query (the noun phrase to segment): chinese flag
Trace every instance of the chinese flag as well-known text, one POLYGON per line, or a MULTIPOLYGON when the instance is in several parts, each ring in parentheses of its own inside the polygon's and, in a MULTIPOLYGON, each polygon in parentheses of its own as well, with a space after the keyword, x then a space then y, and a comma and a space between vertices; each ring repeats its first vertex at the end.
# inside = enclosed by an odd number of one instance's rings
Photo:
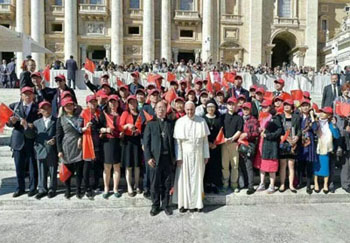
POLYGON ((238 140, 238 143, 241 144, 248 146, 249 146, 249 144, 248 140, 244 139, 242 140, 238 140))
POLYGON ((284 107, 282 104, 280 107, 276 108, 277 114, 282 114, 284 111, 284 107))
POLYGON ((169 82, 177 80, 176 79, 176 74, 172 73, 173 72, 168 72, 167 75, 167 81, 169 82))
POLYGON ((292 97, 289 93, 283 92, 281 96, 283 100, 284 101, 288 99, 292 99, 292 97))
POLYGON ((87 58, 86 58, 85 62, 85 66, 84 66, 86 70, 87 70, 92 73, 94 73, 96 67, 94 63, 94 62, 87 58))
POLYGON ((161 89, 162 78, 163 78, 161 75, 157 74, 149 74, 147 78, 147 81, 151 83, 155 83, 158 89, 161 89))
MULTIPOLYGON (((83 134, 82 146, 83 152, 83 160, 89 159, 93 160, 97 157, 95 155, 93 142, 92 137, 91 128, 90 126, 83 134)), ((91 121, 92 117, 92 115, 91 110, 87 108, 82 111, 81 116, 84 120, 84 125, 85 127, 87 123, 91 121)))
POLYGON ((144 110, 143 109, 144 115, 145 117, 147 122, 153 119, 153 116, 149 114, 149 113, 144 110))
POLYGON ((259 116, 258 120, 261 121, 269 117, 270 113, 268 112, 262 112, 262 110, 259 114, 259 116))
POLYGON ((342 109, 341 104, 343 104, 339 101, 338 100, 335 104, 335 113, 340 116, 342 116, 342 112, 341 107, 342 109))
POLYGON ((222 79, 222 84, 226 89, 227 91, 229 88, 229 86, 225 77, 222 79))
POLYGON ((273 92, 267 91, 265 91, 264 99, 267 100, 271 100, 272 102, 273 98, 273 92))
POLYGON ((315 102, 314 104, 313 102, 312 107, 316 113, 319 113, 319 108, 315 102))
POLYGON ((225 143, 225 139, 224 135, 223 128, 222 126, 214 142, 215 145, 219 145, 225 143))
POLYGON ((206 88, 208 92, 212 93, 213 91, 213 86, 211 81, 209 77, 208 80, 206 88))
POLYGON ((344 107, 343 112, 343 116, 345 117, 349 117, 350 115, 350 104, 346 103, 343 104, 344 107))
POLYGON ((169 103, 171 103, 176 97, 177 99, 177 94, 173 88, 172 88, 170 89, 169 89, 167 93, 165 95, 164 99, 169 103))
POLYGON ((140 115, 139 115, 136 121, 135 122, 135 127, 136 127, 138 132, 141 134, 142 130, 142 119, 140 115))
POLYGON ((225 72, 224 74, 224 78, 225 78, 227 82, 234 83, 236 74, 231 72, 225 72))
POLYGON ((70 170, 62 163, 59 170, 59 177, 60 181, 64 182, 69 179, 72 174, 70 170))
POLYGON ((282 144, 283 143, 286 141, 290 134, 290 130, 289 128, 283 136, 280 143, 282 144))
POLYGON ((116 80, 117 78, 116 82, 118 87, 119 87, 125 84, 117 77, 116 80))
POLYGON ((218 82, 214 82, 214 85, 213 83, 215 91, 217 91, 221 90, 222 87, 220 83, 218 82))
POLYGON ((107 127, 112 129, 114 130, 115 128, 113 120, 105 111, 104 114, 106 119, 106 123, 107 127))
POLYGON ((49 82, 50 80, 50 65, 47 65, 43 72, 43 76, 45 80, 45 81, 49 82))
POLYGON ((301 101, 303 98, 303 91, 301 90, 293 90, 291 91, 292 99, 294 100, 301 101))
POLYGON ((7 106, 3 103, 1 103, 0 106, 0 133, 3 133, 4 129, 4 128, 6 124, 9 120, 10 117, 13 116, 14 112, 7 106))

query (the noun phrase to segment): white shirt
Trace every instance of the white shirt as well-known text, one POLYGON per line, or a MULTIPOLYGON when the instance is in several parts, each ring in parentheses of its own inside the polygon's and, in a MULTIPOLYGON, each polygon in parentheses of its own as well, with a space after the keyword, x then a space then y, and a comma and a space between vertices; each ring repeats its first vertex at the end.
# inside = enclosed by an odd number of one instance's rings
POLYGON ((44 116, 43 119, 45 126, 46 130, 48 127, 48 125, 51 120, 51 117, 53 116, 50 116, 46 118, 44 116))

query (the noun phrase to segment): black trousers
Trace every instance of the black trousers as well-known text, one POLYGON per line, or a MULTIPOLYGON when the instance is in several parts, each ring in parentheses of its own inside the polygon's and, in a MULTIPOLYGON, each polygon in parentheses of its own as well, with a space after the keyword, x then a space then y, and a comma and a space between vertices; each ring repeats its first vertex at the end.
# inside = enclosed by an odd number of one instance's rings
POLYGON ((22 150, 14 150, 13 152, 13 156, 15 164, 16 169, 17 185, 16 191, 25 191, 25 183, 26 167, 28 164, 29 168, 29 190, 31 191, 36 190, 38 182, 38 174, 36 161, 34 157, 34 148, 29 148, 26 144, 22 150))
POLYGON ((251 158, 247 157, 240 156, 239 159, 239 184, 240 188, 244 188, 247 184, 248 188, 253 188, 254 184, 254 178, 253 163, 251 158))
POLYGON ((159 162, 155 168, 149 167, 150 181, 150 187, 152 202, 152 208, 160 208, 160 201, 162 201, 162 207, 165 208, 169 206, 170 195, 169 194, 171 188, 172 182, 171 184, 172 178, 172 167, 171 160, 170 156, 166 155, 160 157, 159 162))
POLYGON ((337 156, 333 153, 330 154, 329 163, 329 188, 330 190, 335 189, 335 169, 337 160, 337 156))
POLYGON ((43 160, 38 160, 38 178, 39 182, 38 185, 38 189, 40 193, 47 193, 48 191, 47 183, 48 179, 48 176, 50 176, 49 190, 53 191, 55 192, 57 188, 57 163, 50 164, 50 162, 45 159, 43 160))
POLYGON ((85 191, 89 191, 91 190, 90 181, 90 173, 92 166, 93 168, 93 163, 96 163, 92 161, 84 161, 83 170, 84 189, 85 191))
POLYGON ((298 161, 297 164, 297 172, 298 180, 300 185, 302 184, 304 175, 306 175, 306 184, 307 188, 310 188, 313 177, 313 162, 311 161, 298 161))
POLYGON ((75 172, 76 176, 76 181, 77 191, 81 192, 81 186, 83 175, 83 173, 84 161, 79 161, 81 162, 78 162, 70 164, 65 164, 67 168, 71 171, 72 175, 69 179, 65 181, 66 189, 69 190, 71 189, 71 179, 75 172))
POLYGON ((93 162, 90 162, 91 164, 90 168, 93 168, 94 178, 94 183, 93 188, 97 190, 100 185, 100 178, 101 180, 103 176, 104 166, 103 159, 96 158, 93 162))

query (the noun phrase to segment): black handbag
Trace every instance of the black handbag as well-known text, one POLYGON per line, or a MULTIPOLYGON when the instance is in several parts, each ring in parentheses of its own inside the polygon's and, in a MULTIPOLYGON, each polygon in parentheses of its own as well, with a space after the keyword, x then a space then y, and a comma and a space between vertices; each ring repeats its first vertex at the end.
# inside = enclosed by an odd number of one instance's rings
POLYGON ((239 149, 238 147, 238 152, 239 152, 241 156, 245 157, 252 158, 255 156, 256 150, 256 144, 252 142, 247 145, 243 144, 240 144, 239 149))

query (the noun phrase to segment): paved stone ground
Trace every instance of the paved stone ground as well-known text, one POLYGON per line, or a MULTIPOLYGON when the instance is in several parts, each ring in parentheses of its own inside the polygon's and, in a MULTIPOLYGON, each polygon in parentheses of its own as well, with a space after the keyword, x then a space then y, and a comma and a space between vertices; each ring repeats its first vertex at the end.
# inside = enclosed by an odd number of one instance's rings
POLYGON ((350 242, 349 233, 350 213, 349 204, 316 204, 280 205, 240 206, 227 206, 216 208, 206 208, 206 212, 191 214, 181 214, 176 210, 173 216, 169 217, 162 213, 155 217, 149 216, 149 208, 93 209, 61 210, 10 210, 0 211, 0 242, 127 242, 131 243, 142 242, 338 242, 350 242))

